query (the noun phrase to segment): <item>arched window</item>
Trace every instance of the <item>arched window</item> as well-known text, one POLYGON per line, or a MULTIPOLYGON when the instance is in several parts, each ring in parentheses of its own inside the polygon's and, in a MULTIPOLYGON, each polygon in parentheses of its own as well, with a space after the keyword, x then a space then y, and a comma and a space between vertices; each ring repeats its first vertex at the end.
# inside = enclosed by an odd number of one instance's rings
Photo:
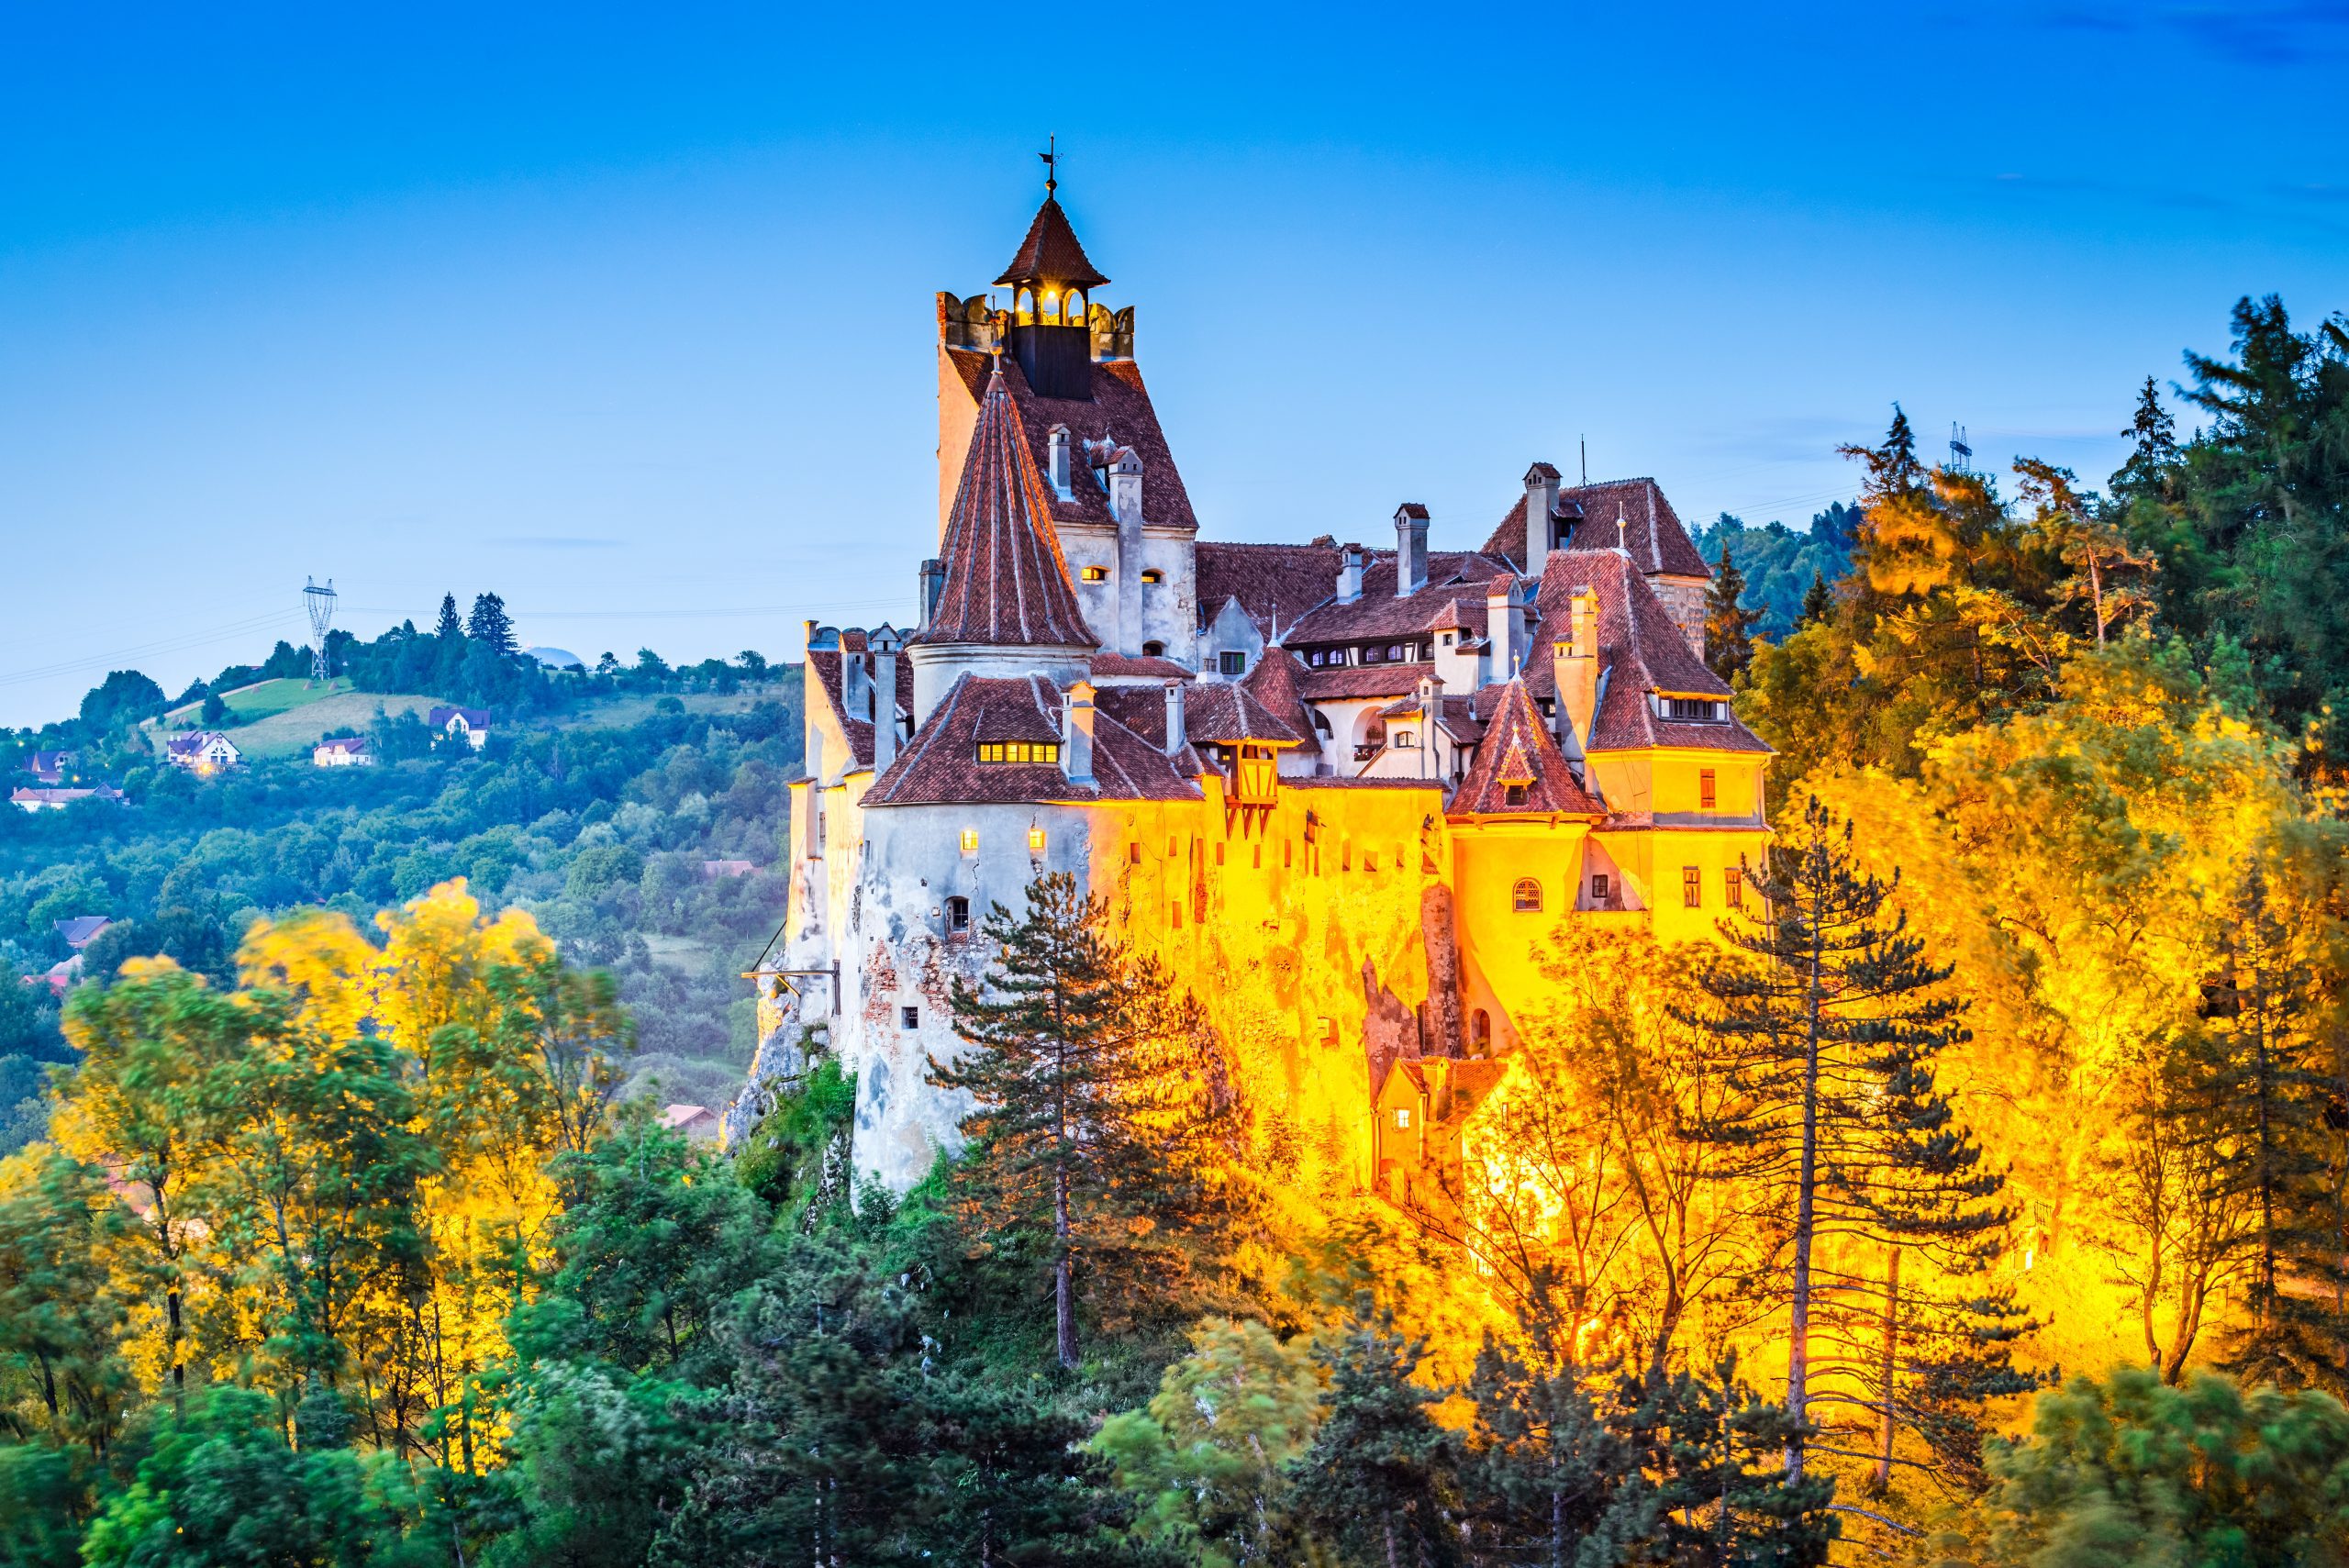
POLYGON ((1163 642, 1152 640, 1144 642, 1141 649, 1144 656, 1155 658, 1163 656, 1165 651, 1163 642))
POLYGON ((1477 1057, 1489 1056, 1491 1049, 1491 1025, 1489 1016, 1486 1010, 1480 1008, 1474 1011, 1471 1021, 1471 1055, 1477 1057))
POLYGON ((966 936, 970 929, 970 905, 967 897, 961 895, 950 895, 944 903, 946 931, 950 937, 966 936))
POLYGON ((1522 878, 1514 883, 1512 897, 1513 910, 1518 913, 1539 912, 1542 909, 1542 894, 1540 883, 1533 878, 1522 878))
POLYGON ((1163 584, 1163 573, 1161 569, 1146 568, 1141 573, 1141 582, 1146 585, 1155 585, 1163 584))

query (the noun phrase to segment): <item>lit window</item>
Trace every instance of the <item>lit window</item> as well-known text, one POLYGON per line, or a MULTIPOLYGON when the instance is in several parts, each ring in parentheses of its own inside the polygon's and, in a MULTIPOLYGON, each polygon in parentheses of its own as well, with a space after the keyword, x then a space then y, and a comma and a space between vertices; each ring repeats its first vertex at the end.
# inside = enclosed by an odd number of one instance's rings
POLYGON ((1056 764, 1060 759, 1060 745, 1056 742, 980 742, 976 749, 977 760, 982 763, 1041 763, 1056 764))
POLYGON ((1081 568, 1081 580, 1088 584, 1097 584, 1107 582, 1108 575, 1108 568, 1089 565, 1081 568))
POLYGON ((965 828, 961 833, 961 845, 962 852, 967 855, 976 853, 979 846, 979 833, 975 828, 965 828))
POLYGON ((1032 854, 1041 854, 1046 849, 1047 839, 1046 830, 1040 826, 1031 826, 1028 833, 1028 847, 1032 854))
POLYGON ((1519 879, 1514 884, 1512 899, 1514 913, 1541 912, 1542 906, 1542 895, 1539 882, 1531 878, 1519 879))
POLYGON ((1726 906, 1731 909, 1738 909, 1742 907, 1742 876, 1741 868, 1731 867, 1724 871, 1724 891, 1726 906))
POLYGON ((1219 654, 1219 672, 1227 676, 1237 676, 1245 673, 1246 657, 1243 651, 1223 651, 1219 654))
POLYGON ((1702 907, 1701 870, 1696 867, 1684 867, 1682 875, 1684 906, 1691 908, 1702 907))
POLYGON ((1591 877, 1591 899, 1596 904, 1603 905, 1610 900, 1610 877, 1605 873, 1597 873, 1591 877))
POLYGON ((1158 585, 1163 583, 1163 573, 1158 569, 1144 569, 1141 574, 1141 582, 1146 585, 1158 585))
POLYGON ((949 935, 966 935, 970 928, 970 906, 968 897, 954 895, 947 898, 945 902, 946 925, 949 935))
POLYGON ((1398 1107, 1396 1112, 1396 1126, 1399 1129, 1408 1129, 1411 1124, 1411 1110, 1407 1107, 1398 1107))
POLYGON ((1699 809, 1709 811, 1715 809, 1717 801, 1716 773, 1711 769, 1704 769, 1699 772, 1699 809))
POLYGON ((917 1029, 919 1026, 919 1018, 918 1007, 912 1006, 901 1006, 901 1027, 907 1029, 917 1029))

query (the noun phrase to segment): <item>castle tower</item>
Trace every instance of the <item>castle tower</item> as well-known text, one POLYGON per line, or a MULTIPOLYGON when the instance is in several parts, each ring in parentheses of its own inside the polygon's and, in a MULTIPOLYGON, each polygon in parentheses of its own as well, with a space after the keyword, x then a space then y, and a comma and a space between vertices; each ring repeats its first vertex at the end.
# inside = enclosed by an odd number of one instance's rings
POLYGON ((942 582, 933 609, 907 646, 913 672, 914 723, 918 728, 959 675, 1021 676, 1041 672, 1064 684, 1083 677, 1099 644, 1079 606, 1046 505, 1043 481, 1021 438, 1019 418, 998 362, 986 385, 945 536, 942 582))

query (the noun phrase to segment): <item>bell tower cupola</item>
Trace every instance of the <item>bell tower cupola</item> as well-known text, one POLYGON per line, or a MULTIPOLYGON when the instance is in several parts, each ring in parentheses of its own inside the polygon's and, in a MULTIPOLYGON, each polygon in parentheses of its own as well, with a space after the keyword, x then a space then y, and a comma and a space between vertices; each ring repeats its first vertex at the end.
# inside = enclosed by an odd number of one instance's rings
POLYGON ((1047 194, 1013 260, 995 283, 1014 291, 1007 334, 1008 345, 1030 386, 1040 396, 1090 401, 1094 341, 1092 291, 1109 281, 1088 260, 1056 197, 1056 150, 1041 154, 1048 169, 1047 194))

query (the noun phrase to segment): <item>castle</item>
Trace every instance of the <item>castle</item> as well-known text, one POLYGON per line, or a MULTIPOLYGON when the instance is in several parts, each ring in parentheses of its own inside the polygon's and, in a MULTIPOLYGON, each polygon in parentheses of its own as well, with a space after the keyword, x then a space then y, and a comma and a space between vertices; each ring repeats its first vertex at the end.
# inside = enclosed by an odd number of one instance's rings
POLYGON ((1395 1191, 1458 1151, 1464 1121, 1506 1076, 1525 1010, 1540 1006, 1542 963, 1572 961, 1578 934, 1626 929, 1700 940, 1744 897, 1740 868, 1763 850, 1765 746, 1731 712, 1729 688, 1701 659, 1708 566, 1653 479, 1572 484, 1538 461, 1478 550, 1431 550, 1426 507, 1398 507, 1391 549, 1352 543, 1236 544, 1205 539, 1136 360, 1134 312, 1096 299, 1105 286, 1048 183, 1046 197, 992 295, 937 295, 940 552, 920 564, 918 627, 807 628, 805 775, 792 784, 787 921, 757 971, 763 1044, 729 1134, 746 1132, 773 1086, 826 1051, 858 1075, 853 1151, 858 1169, 902 1189, 956 1141, 963 1106, 925 1081, 927 1059, 954 1053, 949 984, 985 970, 981 920, 1045 872, 1066 871, 1108 903, 1124 938, 1163 961, 1207 1006, 1254 1106, 1347 1181, 1395 1191))

